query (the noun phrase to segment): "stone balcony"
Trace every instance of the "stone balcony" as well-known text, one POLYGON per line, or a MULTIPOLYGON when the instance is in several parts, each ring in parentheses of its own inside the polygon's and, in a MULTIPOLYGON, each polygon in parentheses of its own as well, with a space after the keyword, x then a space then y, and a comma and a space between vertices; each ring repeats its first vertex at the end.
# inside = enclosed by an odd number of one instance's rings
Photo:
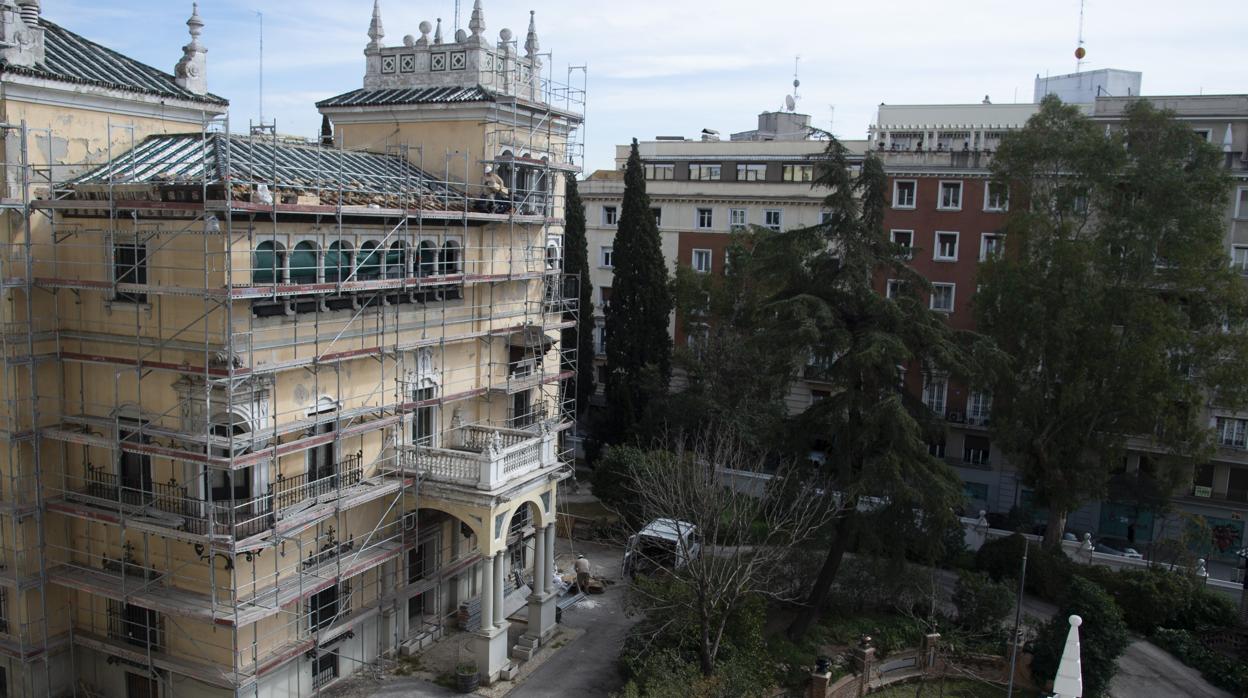
POLYGON ((421 445, 401 447, 399 463, 404 471, 416 474, 427 481, 467 487, 482 491, 494 491, 542 470, 559 465, 556 447, 557 435, 548 421, 528 430, 476 426, 464 427, 450 432, 443 441, 458 445, 444 448, 421 445))

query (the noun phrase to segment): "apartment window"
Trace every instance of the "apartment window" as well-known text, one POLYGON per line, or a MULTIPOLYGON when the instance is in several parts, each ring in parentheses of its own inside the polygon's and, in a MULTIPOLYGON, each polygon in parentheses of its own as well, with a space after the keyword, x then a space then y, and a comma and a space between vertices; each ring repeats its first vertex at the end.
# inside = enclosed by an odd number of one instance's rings
MULTIPOLYGON (((149 675, 137 673, 128 670, 125 674, 125 698, 159 698, 159 685, 158 680, 149 675)), ((6 693, 0 695, 7 695, 7 691, 6 693)))
MULTIPOLYGON (((436 404, 426 404, 416 408, 412 423, 412 443, 419 446, 433 446, 437 424, 436 416, 438 408, 436 404)), ((435 399, 437 395, 437 388, 433 386, 416 388, 412 397, 415 402, 421 403, 435 399)))
POLYGON ((605 326, 599 325, 594 328, 595 338, 595 353, 598 355, 606 355, 606 333, 605 326))
POLYGON ((948 382, 946 376, 937 374, 926 374, 924 378, 923 395, 923 402, 928 408, 938 415, 943 416, 945 412, 948 382))
POLYGON ((701 273, 709 273, 712 269, 712 251, 708 249, 694 249, 692 252, 692 266, 695 271, 701 273))
POLYGON ((1008 207, 1008 189, 1003 185, 989 181, 985 185, 985 192, 984 211, 1005 211, 1008 207))
POLYGON ((890 233, 890 238, 893 243, 901 247, 906 248, 904 252, 904 258, 909 259, 912 257, 913 249, 913 241, 914 235, 912 230, 892 230, 890 233))
MULTIPOLYGON (((609 379, 609 367, 605 364, 596 365, 597 373, 597 380, 596 382, 599 390, 605 389, 609 379)), ((605 354, 605 344, 603 353, 605 354)))
POLYGON ((809 182, 813 181, 813 173, 814 169, 813 165, 783 165, 783 181, 790 182, 809 182))
POLYGON ((900 296, 904 295, 906 288, 906 283, 904 280, 892 279, 888 279, 886 283, 886 298, 893 299, 899 298, 900 296))
POLYGON ((747 209, 739 208, 729 209, 730 217, 730 228, 733 230, 743 230, 747 225, 747 209))
POLYGON ((772 230, 778 232, 782 229, 782 211, 777 209, 769 209, 764 211, 764 226, 772 230))
POLYGON ((893 203, 893 208, 910 209, 915 208, 917 186, 917 182, 913 180, 898 180, 894 182, 893 203))
POLYGON ((618 208, 615 206, 603 206, 603 225, 608 226, 618 225, 618 208))
POLYGON ((989 440, 981 436, 967 434, 964 439, 963 460, 965 463, 984 466, 989 464, 990 454, 990 444, 989 440))
MULTIPOLYGON (((129 243, 114 245, 114 281, 118 284, 147 284, 148 261, 146 248, 144 244, 129 243)), ((113 301, 139 304, 147 302, 147 297, 145 293, 137 292, 126 292, 118 291, 114 296, 113 301)))
POLYGON ((826 390, 811 390, 811 405, 831 398, 831 392, 826 390))
POLYGON ((721 165, 717 164, 696 164, 689 164, 690 180, 701 181, 717 181, 721 179, 721 165))
POLYGON ((1004 251, 1004 238, 1001 234, 991 233, 986 233, 981 236, 981 245, 979 258, 981 262, 998 256, 1004 251))
POLYGON ((339 613, 339 585, 334 585, 312 595, 308 600, 308 626, 310 631, 322 629, 332 624, 339 613))
POLYGON ((162 618, 156 611, 131 604, 109 599, 108 605, 109 637, 135 646, 159 650, 163 648, 162 618))
POLYGON ((928 442, 928 448, 929 454, 937 458, 945 458, 946 444, 944 440, 936 442, 928 442))
POLYGON ((1219 417, 1215 420, 1220 445, 1242 449, 1248 447, 1248 420, 1219 417))
POLYGON ((955 291, 955 284, 943 283, 933 283, 932 288, 930 306, 932 310, 941 312, 952 313, 954 309, 955 291))
POLYGON ((316 690, 326 686, 339 676, 339 656, 338 651, 322 651, 313 662, 312 671, 312 688, 316 690))
POLYGON ((696 227, 700 229, 710 229, 713 224, 713 210, 710 208, 698 208, 696 211, 696 227))
POLYGON ((1232 267, 1240 273, 1244 275, 1248 275, 1248 246, 1237 245, 1232 247, 1232 267))
POLYGON ((650 209, 654 219, 656 227, 662 227, 662 207, 653 207, 650 209))
POLYGON ((605 313, 609 309, 612 289, 611 287, 600 287, 600 306, 605 313))
POLYGON ((737 181, 764 181, 766 177, 766 164, 737 164, 737 181))
POLYGON ((1236 200, 1235 215, 1236 219, 1248 219, 1248 187, 1242 187, 1238 189, 1236 200))
POLYGON ((605 246, 600 248, 600 266, 603 268, 613 268, 613 248, 605 246))
POLYGON ((938 204, 938 209, 943 210, 960 210, 962 206, 962 182, 958 181, 941 181, 938 204))
POLYGON ((674 180, 674 164, 644 164, 644 171, 646 179, 651 180, 674 180))
POLYGON ((935 234, 936 242, 934 253, 934 259, 938 261, 956 261, 958 257, 958 249, 959 233, 955 232, 938 232, 935 234))
POLYGON ((968 423, 978 426, 983 426, 988 424, 991 412, 992 396, 991 392, 979 391, 972 391, 968 400, 968 406, 967 415, 968 423))
POLYGON ((1212 138, 1212 129, 1194 129, 1195 133, 1203 140, 1206 142, 1211 142, 1212 138))
POLYGON ((822 225, 826 224, 830 221, 832 216, 831 212, 827 211, 821 211, 819 215, 819 223, 822 225))

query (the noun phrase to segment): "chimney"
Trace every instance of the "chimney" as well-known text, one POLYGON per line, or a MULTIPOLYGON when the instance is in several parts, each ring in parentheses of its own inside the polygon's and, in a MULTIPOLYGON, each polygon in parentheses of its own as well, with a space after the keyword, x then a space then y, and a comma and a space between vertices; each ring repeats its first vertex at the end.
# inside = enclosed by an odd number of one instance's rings
POLYGON ((174 73, 176 83, 193 94, 200 95, 207 95, 206 64, 206 49, 198 39, 205 25, 198 14, 197 3, 193 3, 193 9, 191 17, 186 22, 191 39, 189 43, 183 47, 184 54, 175 67, 174 73))

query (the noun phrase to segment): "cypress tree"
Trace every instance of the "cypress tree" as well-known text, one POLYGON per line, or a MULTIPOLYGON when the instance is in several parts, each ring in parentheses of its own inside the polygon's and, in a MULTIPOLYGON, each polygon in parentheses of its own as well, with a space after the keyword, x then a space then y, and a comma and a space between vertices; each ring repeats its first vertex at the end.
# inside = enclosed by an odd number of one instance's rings
POLYGON ((565 388, 567 396, 575 396, 578 414, 587 408, 595 387, 593 339, 594 321, 584 205, 580 197, 576 178, 569 176, 566 180, 564 249, 564 271, 569 277, 569 288, 565 288, 565 298, 578 297, 577 313, 565 312, 565 321, 576 321, 576 327, 562 330, 562 347, 576 347, 576 373, 565 388), (576 277, 578 281, 573 282, 571 277, 576 277))
POLYGON ((672 343, 668 329, 673 301, 658 228, 651 209, 637 143, 634 138, 626 168, 624 197, 613 247, 614 274, 611 298, 605 312, 608 374, 606 388, 607 407, 606 440, 615 443, 630 439, 652 399, 665 393, 670 379, 672 343))

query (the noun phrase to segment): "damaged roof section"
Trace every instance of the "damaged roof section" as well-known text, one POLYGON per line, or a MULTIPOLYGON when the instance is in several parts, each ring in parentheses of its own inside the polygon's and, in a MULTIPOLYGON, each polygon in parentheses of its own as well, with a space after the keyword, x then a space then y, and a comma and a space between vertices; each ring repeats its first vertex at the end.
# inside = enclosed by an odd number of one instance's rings
POLYGON ((148 136, 132 150, 64 184, 61 191, 76 199, 108 199, 116 187, 134 185, 203 185, 220 187, 229 179, 232 200, 256 203, 277 203, 421 208, 427 210, 462 210, 466 204, 464 192, 438 181, 400 156, 344 150, 274 138, 196 133, 148 136))
POLYGON ((228 100, 213 94, 199 95, 177 84, 174 76, 100 45, 45 19, 39 18, 40 25, 44 30, 45 53, 43 60, 31 67, 17 65, 0 60, 0 71, 80 84, 92 85, 222 106, 228 105, 228 100))

